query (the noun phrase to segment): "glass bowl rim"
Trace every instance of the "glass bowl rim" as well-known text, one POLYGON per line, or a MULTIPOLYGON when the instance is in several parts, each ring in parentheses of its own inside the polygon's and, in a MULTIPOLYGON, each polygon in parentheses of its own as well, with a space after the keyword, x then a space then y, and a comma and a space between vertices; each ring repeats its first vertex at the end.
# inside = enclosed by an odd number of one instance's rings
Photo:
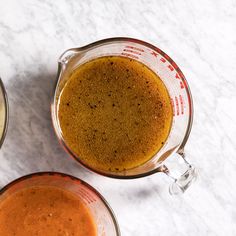
POLYGON ((41 172, 36 172, 22 176, 12 181, 0 189, 0 196, 2 195, 8 190, 12 187, 15 186, 20 183, 35 177, 49 177, 49 176, 53 178, 53 175, 62 179, 66 177, 70 179, 70 181, 72 181, 77 184, 78 183, 83 185, 95 194, 101 201, 104 205, 108 211, 110 215, 115 228, 116 234, 118 236, 120 236, 120 231, 119 227, 118 222, 112 209, 110 205, 106 199, 92 186, 83 180, 72 175, 60 172, 49 171, 45 171, 41 172))

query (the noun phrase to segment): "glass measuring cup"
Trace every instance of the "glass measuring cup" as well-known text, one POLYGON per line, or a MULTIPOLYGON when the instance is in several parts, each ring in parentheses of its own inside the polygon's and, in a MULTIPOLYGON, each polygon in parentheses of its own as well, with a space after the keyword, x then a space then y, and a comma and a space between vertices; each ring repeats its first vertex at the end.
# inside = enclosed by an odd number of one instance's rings
POLYGON ((69 175, 61 173, 55 172, 38 172, 20 178, 12 182, 0 190, 0 202, 15 193, 19 191, 30 187, 45 186, 55 187, 63 189, 68 191, 78 196, 90 210, 93 216, 93 218, 97 227, 97 236, 119 236, 120 234, 119 227, 112 210, 106 201, 95 189, 85 182, 79 179, 69 175))
POLYGON ((55 89, 55 93, 51 105, 52 119, 55 130, 59 140, 65 149, 73 157, 84 166, 93 171, 109 177, 128 179, 146 176, 158 172, 163 172, 173 179, 174 181, 170 188, 170 193, 175 194, 184 192, 196 177, 196 169, 186 161, 184 153, 184 147, 188 139, 192 124, 193 114, 193 105, 190 90, 184 75, 176 64, 171 58, 158 48, 146 42, 130 38, 112 38, 99 41, 80 48, 76 48, 70 49, 63 53, 59 59, 58 78, 55 89), (171 99, 173 110, 173 117, 172 126, 168 137, 162 148, 147 162, 142 165, 135 168, 118 172, 107 171, 103 171, 92 168, 82 161, 67 145, 63 138, 58 119, 58 107, 60 94, 69 77, 73 70, 82 64, 93 59, 104 56, 121 56, 134 59, 144 64, 159 76, 164 83, 169 93, 171 99))

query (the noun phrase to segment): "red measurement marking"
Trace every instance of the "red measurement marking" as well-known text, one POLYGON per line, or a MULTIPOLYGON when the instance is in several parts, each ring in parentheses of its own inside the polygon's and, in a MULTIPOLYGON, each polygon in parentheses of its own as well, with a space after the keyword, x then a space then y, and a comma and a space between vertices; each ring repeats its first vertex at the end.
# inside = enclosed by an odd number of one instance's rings
POLYGON ((122 51, 133 53, 138 55, 142 55, 140 54, 142 53, 134 51, 129 49, 125 49, 122 51))
POLYGON ((170 70, 171 71, 175 70, 174 69, 171 65, 168 65, 168 67, 170 70))
POLYGON ((180 88, 183 89, 185 88, 185 86, 183 82, 181 80, 180 83, 180 88))
POLYGON ((144 52, 144 50, 133 46, 128 45, 124 47, 132 49, 142 52, 144 52))
POLYGON ((160 61, 164 63, 167 61, 163 58, 161 58, 160 61))
POLYGON ((121 55, 129 57, 136 59, 139 59, 139 57, 129 53, 126 53, 122 52, 121 55))
MULTIPOLYGON (((187 85, 185 79, 183 79, 184 77, 181 71, 180 72, 176 64, 172 62, 171 64, 167 65, 167 67, 170 71, 174 71, 175 70, 174 74, 175 73, 174 77, 175 75, 175 79, 179 80, 179 84, 181 89, 185 89, 183 88, 187 87, 187 85)), ((166 55, 165 56, 166 58, 163 58, 163 57, 159 60, 164 63, 168 60, 165 59, 168 58, 166 59, 171 59, 166 55)))
POLYGON ((182 95, 179 95, 180 106, 181 110, 181 114, 184 114, 184 104, 182 95))
POLYGON ((177 72, 175 75, 175 78, 180 80, 180 88, 183 89, 186 87, 185 81, 181 79, 181 78, 177 72))
POLYGON ((179 102, 177 97, 175 95, 175 100, 176 110, 176 114, 178 117, 179 113, 179 102))
POLYGON ((152 55, 155 57, 157 57, 159 54, 154 51, 152 51, 151 54, 152 55))
POLYGON ((175 76, 176 79, 180 79, 179 74, 177 72, 175 76))
POLYGON ((171 103, 173 111, 173 116, 175 116, 175 108, 173 99, 171 97, 171 103))

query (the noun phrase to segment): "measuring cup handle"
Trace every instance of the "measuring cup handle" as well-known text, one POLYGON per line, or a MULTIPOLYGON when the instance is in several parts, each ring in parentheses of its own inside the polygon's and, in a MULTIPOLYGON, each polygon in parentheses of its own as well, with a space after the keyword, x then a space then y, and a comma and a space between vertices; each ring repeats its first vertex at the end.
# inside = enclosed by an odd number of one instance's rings
POLYGON ((181 152, 174 154, 166 159, 161 167, 161 171, 171 178, 174 182, 170 185, 169 190, 170 194, 172 195, 176 195, 184 193, 189 186, 196 180, 197 176, 197 172, 195 168, 186 160, 184 152, 181 152))

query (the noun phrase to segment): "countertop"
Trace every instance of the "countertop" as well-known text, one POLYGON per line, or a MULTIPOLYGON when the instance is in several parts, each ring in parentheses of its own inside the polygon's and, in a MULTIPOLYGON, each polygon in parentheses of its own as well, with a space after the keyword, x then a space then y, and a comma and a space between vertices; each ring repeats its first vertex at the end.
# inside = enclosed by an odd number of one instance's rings
POLYGON ((224 235, 231 236, 236 234, 236 105, 236 2, 232 0, 201 0, 197 1, 147 0, 128 1, 122 0, 113 1, 91 0, 87 1, 65 0, 51 1, 27 0, 23 1, 10 0, 1 2, 0 27, 0 75, 6 87, 10 108, 9 126, 6 138, 0 153, 0 186, 2 187, 16 178, 33 172, 50 170, 68 173, 83 179, 95 187, 107 199, 114 211, 119 223, 122 235, 127 236, 220 236, 224 235), (191 134, 185 149, 188 160, 198 169, 199 175, 198 179, 182 196, 174 197, 169 195, 168 186, 171 181, 163 174, 156 174, 145 178, 130 180, 118 180, 104 177, 90 172, 81 167, 65 153, 58 143, 52 127, 50 115, 50 104, 57 72, 57 58, 68 48, 82 46, 100 39, 118 36, 123 36, 137 38, 152 43, 167 53, 179 66, 185 75, 192 91, 194 102, 194 121, 191 134))

